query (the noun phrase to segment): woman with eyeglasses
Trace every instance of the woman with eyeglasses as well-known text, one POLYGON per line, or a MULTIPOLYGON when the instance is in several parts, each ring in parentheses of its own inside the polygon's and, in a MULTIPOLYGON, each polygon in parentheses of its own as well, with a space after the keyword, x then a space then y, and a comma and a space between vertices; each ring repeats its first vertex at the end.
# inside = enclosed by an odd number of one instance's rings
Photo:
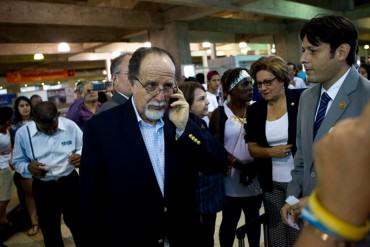
MULTIPOLYGON (((246 113, 252 98, 252 79, 247 70, 242 68, 236 68, 230 71, 222 85, 224 94, 227 98, 223 105, 218 107, 213 113, 210 120, 210 130, 224 146, 228 153, 228 169, 224 180, 225 196, 224 204, 222 212, 222 220, 219 235, 221 247, 232 247, 235 237, 238 222, 243 211, 246 222, 253 220, 259 216, 259 211, 262 201, 261 190, 254 171, 250 171, 249 168, 253 168, 253 158, 248 151, 245 140, 245 132, 244 125, 250 118, 246 113)), ((247 230, 248 243, 250 247, 260 247, 260 226, 255 224, 247 230)))
POLYGON ((290 173, 294 166, 294 162, 293 157, 296 151, 295 139, 296 137, 296 122, 299 100, 302 90, 296 89, 287 89, 290 81, 287 63, 281 58, 277 56, 271 56, 258 59, 251 67, 251 74, 263 99, 248 107, 248 121, 246 125, 246 139, 250 153, 256 160, 258 172, 258 176, 263 193, 263 201, 265 209, 269 218, 268 226, 269 232, 269 243, 273 246, 293 246, 298 234, 298 231, 282 223, 280 216, 280 210, 284 204, 287 196, 287 186, 292 177, 290 173))

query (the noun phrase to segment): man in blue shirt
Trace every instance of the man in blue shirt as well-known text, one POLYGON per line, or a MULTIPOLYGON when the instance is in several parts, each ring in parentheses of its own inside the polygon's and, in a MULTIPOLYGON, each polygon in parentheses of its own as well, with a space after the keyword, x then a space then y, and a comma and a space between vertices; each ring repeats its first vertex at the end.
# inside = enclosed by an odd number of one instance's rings
POLYGON ((39 224, 44 237, 44 242, 46 247, 60 247, 64 246, 61 232, 61 215, 63 214, 65 223, 69 227, 75 242, 76 246, 79 246, 79 213, 78 209, 79 197, 79 177, 75 169, 80 164, 80 155, 82 147, 82 133, 79 127, 72 121, 66 118, 58 117, 59 114, 55 105, 50 102, 41 102, 34 108, 33 115, 34 120, 19 129, 16 134, 13 155, 13 163, 18 173, 25 177, 34 178, 33 185, 33 194, 39 219, 39 224))

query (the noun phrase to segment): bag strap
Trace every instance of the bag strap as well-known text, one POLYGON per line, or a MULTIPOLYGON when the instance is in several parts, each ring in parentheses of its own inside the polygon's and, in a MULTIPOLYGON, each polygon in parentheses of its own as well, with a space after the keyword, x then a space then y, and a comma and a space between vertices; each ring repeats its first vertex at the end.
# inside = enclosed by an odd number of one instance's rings
POLYGON ((30 133, 29 127, 28 125, 26 126, 29 140, 31 150, 32 154, 33 161, 34 160, 36 161, 37 159, 35 158, 33 146, 30 133))

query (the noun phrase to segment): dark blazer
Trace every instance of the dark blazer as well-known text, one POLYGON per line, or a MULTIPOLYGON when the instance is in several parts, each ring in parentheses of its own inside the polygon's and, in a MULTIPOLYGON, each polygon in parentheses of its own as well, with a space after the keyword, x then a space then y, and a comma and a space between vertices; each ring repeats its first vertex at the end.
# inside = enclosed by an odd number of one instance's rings
MULTIPOLYGON (((252 142, 256 143, 262 147, 269 147, 265 131, 266 127, 267 111, 267 101, 262 99, 248 107, 247 114, 247 123, 245 126, 246 131, 246 135, 245 139, 247 143, 252 142)), ((287 106, 289 126, 288 127, 288 144, 293 144, 292 153, 295 154, 296 150, 296 135, 297 115, 300 96, 303 90, 299 89, 292 89, 294 90, 287 89, 286 92, 287 106)), ((254 158, 258 166, 258 177, 261 187, 265 191, 272 191, 272 163, 271 158, 254 158)))
POLYGON ((220 159, 220 146, 214 138, 207 132, 202 131, 190 118, 185 129, 179 140, 175 139, 176 131, 175 126, 164 116, 165 168, 164 197, 160 190, 152 166, 139 126, 131 100, 123 104, 97 115, 86 124, 85 130, 80 172, 81 190, 82 241, 84 246, 129 246, 143 246, 147 247, 160 246, 163 238, 168 237, 171 247, 186 246, 197 246, 196 241, 199 223, 196 200, 196 186, 198 171, 209 173, 215 172, 223 169, 223 165, 217 166, 213 162, 220 159), (206 162, 205 157, 214 157, 206 162))
POLYGON ((116 92, 114 92, 112 98, 108 101, 103 104, 102 105, 98 110, 97 113, 98 114, 102 112, 107 110, 124 103, 127 101, 127 98, 126 98, 120 94, 116 92))

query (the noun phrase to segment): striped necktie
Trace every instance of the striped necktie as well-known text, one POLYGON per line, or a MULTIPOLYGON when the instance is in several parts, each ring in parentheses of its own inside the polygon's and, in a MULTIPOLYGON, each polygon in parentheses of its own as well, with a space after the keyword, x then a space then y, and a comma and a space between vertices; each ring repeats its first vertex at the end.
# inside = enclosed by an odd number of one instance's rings
POLYGON ((320 126, 325 117, 326 111, 328 104, 328 103, 331 99, 329 95, 325 92, 321 95, 320 103, 319 107, 314 124, 314 136, 312 137, 315 137, 320 126))

